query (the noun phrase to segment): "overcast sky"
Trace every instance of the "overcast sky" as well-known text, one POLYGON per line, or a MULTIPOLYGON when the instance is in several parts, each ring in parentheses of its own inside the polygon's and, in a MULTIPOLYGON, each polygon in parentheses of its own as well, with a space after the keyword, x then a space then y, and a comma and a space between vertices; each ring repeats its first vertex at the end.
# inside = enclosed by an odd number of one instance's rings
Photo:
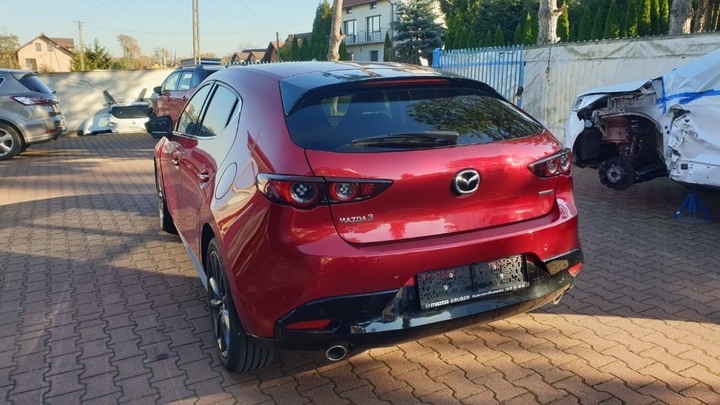
MULTIPOLYGON (((0 16, 0 34, 17 35, 22 46, 43 32, 50 37, 73 38, 78 47, 78 21, 83 21, 82 30, 83 42, 91 45, 96 38, 113 56, 123 56, 117 40, 118 35, 123 34, 135 37, 144 55, 151 56, 155 47, 165 47, 179 57, 192 57, 192 0, 0 0, 2 12, 0 16)), ((223 56, 248 47, 265 48, 270 41, 274 41, 276 31, 282 40, 289 34, 311 31, 316 9, 321 0, 199 0, 200 32, 200 52, 210 52, 223 56)))

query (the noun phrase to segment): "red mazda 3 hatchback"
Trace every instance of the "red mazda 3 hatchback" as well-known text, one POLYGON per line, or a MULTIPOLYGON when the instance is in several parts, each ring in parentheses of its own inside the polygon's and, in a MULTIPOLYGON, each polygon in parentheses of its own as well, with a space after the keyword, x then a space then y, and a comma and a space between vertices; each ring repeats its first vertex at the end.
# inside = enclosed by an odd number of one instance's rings
POLYGON ((249 370, 272 362, 273 349, 324 350, 329 360, 341 360, 352 350, 390 344, 477 323, 491 321, 532 310, 559 299, 574 284, 583 264, 572 185, 571 154, 544 127, 483 83, 423 68, 399 64, 310 62, 261 65, 223 69, 202 82, 173 127, 169 117, 158 117, 147 124, 148 131, 161 139, 155 149, 155 172, 162 229, 179 234, 206 288, 217 347, 226 369, 249 370))

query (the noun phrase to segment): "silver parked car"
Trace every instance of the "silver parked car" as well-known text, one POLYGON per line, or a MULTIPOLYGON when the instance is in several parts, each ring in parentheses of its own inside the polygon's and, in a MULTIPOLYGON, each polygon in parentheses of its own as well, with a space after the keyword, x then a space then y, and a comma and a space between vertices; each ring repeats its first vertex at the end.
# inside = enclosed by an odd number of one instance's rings
POLYGON ((65 120, 59 108, 58 99, 48 87, 31 71, 7 69, 0 69, 0 161, 10 159, 27 149, 30 145, 54 140, 60 137, 66 129, 65 120))

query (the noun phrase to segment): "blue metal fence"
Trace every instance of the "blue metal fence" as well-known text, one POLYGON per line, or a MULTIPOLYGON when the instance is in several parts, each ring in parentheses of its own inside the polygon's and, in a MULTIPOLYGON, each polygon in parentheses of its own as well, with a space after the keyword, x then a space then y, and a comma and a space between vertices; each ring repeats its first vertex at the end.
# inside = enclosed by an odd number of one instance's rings
POLYGON ((523 58, 523 46, 518 44, 513 46, 452 50, 446 50, 436 49, 433 54, 433 68, 457 74, 487 83, 507 99, 515 103, 518 107, 522 107, 522 97, 524 82, 524 72, 525 62, 523 58))

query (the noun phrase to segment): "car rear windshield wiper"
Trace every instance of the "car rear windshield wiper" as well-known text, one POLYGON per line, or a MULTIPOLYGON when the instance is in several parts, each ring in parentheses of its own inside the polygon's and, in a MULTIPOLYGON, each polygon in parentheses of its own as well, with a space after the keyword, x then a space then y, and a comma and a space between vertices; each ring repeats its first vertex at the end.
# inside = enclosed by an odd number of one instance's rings
POLYGON ((352 141, 351 145, 357 147, 419 147, 455 145, 459 137, 459 133, 455 131, 422 131, 424 132, 402 133, 390 134, 359 139, 352 141))

